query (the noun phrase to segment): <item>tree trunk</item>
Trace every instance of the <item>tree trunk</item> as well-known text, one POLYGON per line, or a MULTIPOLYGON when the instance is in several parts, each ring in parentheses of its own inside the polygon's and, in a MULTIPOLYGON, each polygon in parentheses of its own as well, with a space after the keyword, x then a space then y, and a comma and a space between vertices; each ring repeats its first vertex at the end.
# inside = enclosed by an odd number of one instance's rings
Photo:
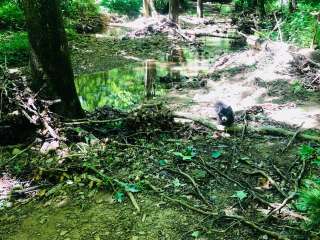
POLYGON ((76 91, 74 81, 74 77, 69 54, 68 45, 61 12, 59 0, 23 0, 22 2, 26 20, 31 51, 31 67, 33 79, 32 86, 35 91, 38 91, 44 87, 39 94, 48 99, 61 99, 60 103, 54 105, 52 110, 64 116, 71 118, 84 116, 76 91))
POLYGON ((156 68, 156 62, 153 60, 146 60, 145 63, 145 80, 144 78, 145 84, 145 93, 146 99, 150 99, 155 96, 155 82, 157 73, 156 68))
POLYGON ((143 15, 146 17, 152 17, 156 15, 157 14, 156 11, 154 4, 154 0, 143 0, 143 15))
POLYGON ((297 7, 297 1, 295 0, 289 0, 289 11, 292 13, 296 11, 297 7))
POLYGON ((203 0, 197 0, 197 16, 201 18, 203 18, 203 0))
POLYGON ((177 23, 178 23, 179 11, 179 0, 169 0, 169 18, 172 22, 177 23))

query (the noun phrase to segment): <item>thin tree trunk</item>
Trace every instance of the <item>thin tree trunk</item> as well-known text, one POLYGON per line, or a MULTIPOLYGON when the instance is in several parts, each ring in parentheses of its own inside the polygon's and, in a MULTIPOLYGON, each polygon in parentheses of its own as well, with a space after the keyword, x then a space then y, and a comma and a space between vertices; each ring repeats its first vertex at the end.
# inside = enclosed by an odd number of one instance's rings
POLYGON ((69 54, 68 45, 61 12, 59 0, 23 0, 22 3, 25 14, 31 50, 31 68, 33 77, 32 86, 35 91, 39 91, 42 87, 46 87, 39 93, 44 97, 48 99, 59 99, 62 101, 52 107, 54 111, 66 117, 70 118, 83 116, 83 112, 76 91, 74 81, 74 77, 69 54))
POLYGON ((169 0, 169 18, 172 22, 177 23, 178 23, 179 13, 179 0, 169 0))
POLYGON ((151 16, 151 12, 149 6, 149 0, 143 0, 143 16, 145 17, 149 17, 151 16))
POLYGON ((152 17, 156 15, 157 13, 154 5, 154 1, 152 0, 143 0, 143 15, 146 17, 152 17))
POLYGON ((289 0, 289 11, 292 13, 296 11, 297 7, 297 1, 295 0, 289 0))
POLYGON ((150 99, 155 96, 155 81, 157 72, 156 69, 156 62, 153 60, 146 60, 145 65, 145 95, 147 99, 150 99))
POLYGON ((203 18, 203 0, 197 0, 197 16, 201 18, 203 18))

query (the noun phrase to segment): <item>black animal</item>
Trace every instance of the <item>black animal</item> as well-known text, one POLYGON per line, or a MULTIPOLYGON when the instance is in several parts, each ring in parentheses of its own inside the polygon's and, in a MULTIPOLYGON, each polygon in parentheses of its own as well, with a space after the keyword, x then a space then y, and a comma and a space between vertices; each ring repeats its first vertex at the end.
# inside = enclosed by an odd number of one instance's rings
POLYGON ((231 106, 227 105, 224 103, 220 101, 219 101, 215 103, 214 108, 217 115, 217 117, 219 124, 229 127, 230 126, 233 124, 235 119, 233 110, 232 110, 231 106))

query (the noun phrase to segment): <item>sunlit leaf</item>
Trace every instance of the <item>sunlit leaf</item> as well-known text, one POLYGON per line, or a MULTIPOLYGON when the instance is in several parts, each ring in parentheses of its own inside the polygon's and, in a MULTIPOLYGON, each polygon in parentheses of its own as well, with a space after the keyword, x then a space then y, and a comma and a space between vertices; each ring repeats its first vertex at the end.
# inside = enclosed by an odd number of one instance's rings
POLYGON ((213 151, 211 154, 212 158, 216 159, 220 157, 222 154, 220 151, 213 151))
POLYGON ((192 237, 197 238, 200 236, 200 231, 193 231, 191 235, 192 237))

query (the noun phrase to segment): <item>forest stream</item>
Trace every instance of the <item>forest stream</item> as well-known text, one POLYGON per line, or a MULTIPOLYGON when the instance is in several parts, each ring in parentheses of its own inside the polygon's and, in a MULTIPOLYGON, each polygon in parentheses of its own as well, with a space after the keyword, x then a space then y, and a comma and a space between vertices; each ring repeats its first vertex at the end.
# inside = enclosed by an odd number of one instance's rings
MULTIPOLYGON (((319 172, 320 150, 319 146, 320 114, 320 95, 317 89, 303 87, 298 80, 305 79, 297 70, 300 65, 294 54, 300 50, 285 42, 266 40, 260 48, 253 47, 244 39, 236 35, 230 19, 223 15, 213 23, 184 15, 180 17, 182 27, 170 32, 171 25, 160 17, 148 25, 145 18, 123 22, 112 22, 103 32, 86 34, 69 41, 76 90, 87 119, 55 120, 56 128, 36 132, 41 134, 64 133, 63 137, 55 139, 51 137, 40 143, 37 137, 27 145, 19 144, 1 148, 0 174, 0 240, 162 240, 195 239, 202 240, 217 239, 226 240, 319 239, 319 233, 306 230, 304 223, 310 220, 292 201, 298 194, 304 175, 310 178, 306 184, 312 185, 311 181, 319 172), (222 101, 231 105, 235 115, 233 126, 220 126, 214 107, 216 101, 222 101), (227 36, 204 36, 211 28, 226 29, 227 36), (198 37, 189 37, 192 30, 197 31, 198 37), (153 34, 160 28, 162 33, 153 34)), ((212 11, 213 5, 208 3, 205 7, 212 11)))

